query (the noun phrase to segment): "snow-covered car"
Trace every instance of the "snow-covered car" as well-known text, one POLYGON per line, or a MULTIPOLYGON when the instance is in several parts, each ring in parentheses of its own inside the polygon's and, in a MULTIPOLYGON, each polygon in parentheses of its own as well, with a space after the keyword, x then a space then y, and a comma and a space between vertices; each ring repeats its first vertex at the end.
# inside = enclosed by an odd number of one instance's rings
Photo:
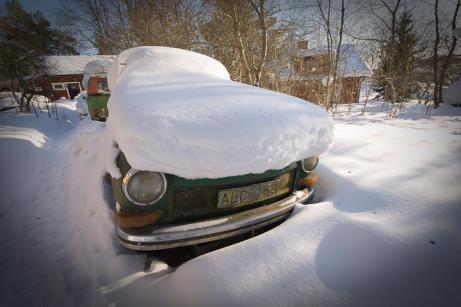
POLYGON ((115 211, 118 238, 123 246, 136 250, 156 250, 196 244, 225 238, 248 232, 285 219, 290 215, 296 203, 307 203, 313 196, 316 177, 313 173, 319 155, 330 147, 334 136, 333 123, 328 113, 319 107, 298 98, 233 81, 221 63, 207 56, 180 49, 161 47, 136 47, 123 52, 113 61, 108 74, 108 82, 111 93, 108 104, 109 114, 107 121, 108 141, 106 155, 106 168, 112 178, 112 186, 116 202, 115 211))
POLYGON ((107 104, 110 94, 110 92, 107 83, 107 71, 112 62, 112 59, 100 59, 91 61, 86 64, 84 70, 84 76, 82 82, 83 86, 86 90, 87 114, 89 113, 92 120, 105 121, 108 115, 107 104))

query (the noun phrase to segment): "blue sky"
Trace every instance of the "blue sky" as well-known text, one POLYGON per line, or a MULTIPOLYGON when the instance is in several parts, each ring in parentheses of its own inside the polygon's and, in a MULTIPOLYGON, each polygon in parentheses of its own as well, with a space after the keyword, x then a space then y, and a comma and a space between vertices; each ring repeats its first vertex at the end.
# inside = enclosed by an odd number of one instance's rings
MULTIPOLYGON (((44 15, 51 23, 55 23, 55 18, 57 15, 57 11, 68 1, 64 0, 18 0, 22 4, 26 11, 31 12, 37 11, 37 10, 41 11, 44 15)), ((1 11, 4 7, 5 0, 0 0, 1 11)))

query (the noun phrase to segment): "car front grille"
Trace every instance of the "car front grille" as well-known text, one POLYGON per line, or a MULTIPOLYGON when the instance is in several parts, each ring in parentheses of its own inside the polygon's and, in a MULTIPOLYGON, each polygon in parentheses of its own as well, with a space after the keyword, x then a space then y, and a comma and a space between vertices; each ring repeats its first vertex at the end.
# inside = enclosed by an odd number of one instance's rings
POLYGON ((239 188, 252 185, 272 181, 282 176, 279 175, 261 179, 254 181, 249 181, 238 184, 212 185, 193 187, 176 187, 174 190, 174 206, 173 213, 175 216, 175 220, 179 222, 184 221, 188 222, 216 216, 225 215, 244 210, 268 204, 283 198, 287 195, 293 192, 293 182, 295 175, 295 170, 292 169, 286 172, 289 176, 290 183, 288 192, 259 202, 251 203, 238 207, 222 208, 218 208, 218 194, 220 190, 239 188))

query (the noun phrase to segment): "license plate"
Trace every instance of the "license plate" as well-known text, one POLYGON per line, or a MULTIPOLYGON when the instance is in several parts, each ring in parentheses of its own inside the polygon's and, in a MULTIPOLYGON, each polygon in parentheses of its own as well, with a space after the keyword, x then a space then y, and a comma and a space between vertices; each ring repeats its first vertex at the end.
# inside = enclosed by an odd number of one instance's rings
POLYGON ((218 193, 218 201, 217 208, 231 208, 243 206, 259 202, 284 194, 290 191, 290 174, 287 173, 274 180, 258 184, 251 185, 243 187, 221 190, 218 193))

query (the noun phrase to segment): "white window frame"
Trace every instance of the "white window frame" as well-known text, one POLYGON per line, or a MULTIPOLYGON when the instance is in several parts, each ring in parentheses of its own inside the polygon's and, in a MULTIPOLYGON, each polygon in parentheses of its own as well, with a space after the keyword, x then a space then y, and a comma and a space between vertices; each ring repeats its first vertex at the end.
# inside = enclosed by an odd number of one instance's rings
POLYGON ((67 86, 67 84, 78 84, 80 92, 82 92, 82 87, 80 83, 81 82, 75 81, 70 81, 72 82, 67 82, 51 83, 53 91, 66 91, 68 97, 70 98, 70 95, 67 86), (63 88, 58 88, 61 87, 63 88))
POLYGON ((81 82, 75 81, 71 81, 73 82, 65 82, 63 83, 66 91, 67 93, 67 98, 68 96, 70 100, 70 94, 68 89, 67 84, 73 84, 77 83, 78 84, 80 93, 82 92, 82 87, 80 83, 81 82))
POLYGON ((67 90, 66 87, 65 83, 51 83, 53 90, 54 91, 62 91, 67 90))

